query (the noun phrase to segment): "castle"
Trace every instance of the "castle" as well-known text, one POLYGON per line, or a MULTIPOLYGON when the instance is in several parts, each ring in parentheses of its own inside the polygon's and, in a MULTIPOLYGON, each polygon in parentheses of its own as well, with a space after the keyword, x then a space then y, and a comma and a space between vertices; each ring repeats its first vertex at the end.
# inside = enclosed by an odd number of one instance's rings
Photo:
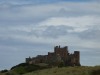
POLYGON ((26 58, 26 63, 33 64, 42 63, 46 63, 50 65, 58 65, 59 62, 63 62, 65 64, 63 65, 70 66, 80 66, 80 52, 78 51, 74 51, 73 55, 72 53, 71 55, 68 51, 68 46, 66 46, 62 48, 60 46, 56 46, 55 48, 54 46, 54 52, 48 52, 48 55, 39 55, 35 57, 32 58, 28 57, 30 58, 26 58))

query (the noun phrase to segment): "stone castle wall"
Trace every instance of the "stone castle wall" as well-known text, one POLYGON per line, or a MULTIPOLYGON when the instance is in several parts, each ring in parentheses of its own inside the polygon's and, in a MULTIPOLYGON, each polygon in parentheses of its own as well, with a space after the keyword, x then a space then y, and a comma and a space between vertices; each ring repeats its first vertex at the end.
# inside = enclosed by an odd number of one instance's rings
POLYGON ((63 61, 65 65, 72 66, 80 66, 80 52, 78 51, 74 51, 73 55, 72 53, 71 55, 68 51, 68 46, 66 46, 62 48, 60 46, 56 46, 55 48, 54 46, 54 52, 48 52, 48 55, 38 55, 37 57, 29 58, 31 57, 27 58, 26 59, 26 63, 34 64, 41 63, 48 63, 46 64, 53 63, 57 63, 59 61, 63 61))

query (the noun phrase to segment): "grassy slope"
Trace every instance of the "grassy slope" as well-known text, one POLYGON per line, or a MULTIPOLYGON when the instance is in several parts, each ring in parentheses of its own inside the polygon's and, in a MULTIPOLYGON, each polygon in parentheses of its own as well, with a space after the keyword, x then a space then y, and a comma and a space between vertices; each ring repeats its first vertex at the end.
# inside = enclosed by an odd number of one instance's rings
POLYGON ((61 68, 56 67, 45 69, 47 68, 44 69, 43 67, 39 67, 34 65, 27 65, 27 67, 24 63, 24 66, 22 63, 21 65, 17 65, 17 67, 13 68, 14 69, 7 71, 9 72, 1 73, 0 74, 1 75, 100 75, 100 66, 90 67, 86 66, 84 67, 80 66, 82 67, 59 67, 61 68))
POLYGON ((0 73, 0 75, 6 75, 4 73, 0 73))
POLYGON ((23 75, 100 75, 100 66, 96 67, 65 67, 59 68, 57 67, 48 69, 40 70, 32 72, 25 74, 23 75))

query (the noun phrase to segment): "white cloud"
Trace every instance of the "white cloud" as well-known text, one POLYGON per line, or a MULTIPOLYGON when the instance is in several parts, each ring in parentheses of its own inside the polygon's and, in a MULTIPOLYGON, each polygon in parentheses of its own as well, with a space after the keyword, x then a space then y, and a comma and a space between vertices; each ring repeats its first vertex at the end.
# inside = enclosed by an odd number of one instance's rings
POLYGON ((79 15, 84 15, 89 14, 93 15, 94 13, 94 15, 98 13, 99 15, 100 11, 99 9, 100 7, 99 3, 95 2, 91 2, 87 3, 86 2, 82 3, 78 2, 80 3, 68 2, 63 2, 65 3, 61 2, 62 3, 58 2, 60 3, 49 4, 39 5, 30 4, 32 5, 19 5, 5 4, 1 4, 0 7, 1 12, 0 13, 0 17, 3 19, 9 20, 10 17, 10 20, 18 20, 27 19, 27 20, 31 18, 38 19, 42 17, 42 18, 46 18, 54 16, 69 16, 74 15, 72 16, 79 15))
POLYGON ((51 25, 56 26, 60 26, 61 25, 70 26, 74 28, 74 30, 72 30, 77 32, 86 30, 90 27, 93 26, 97 25, 96 26, 100 24, 100 20, 99 22, 100 17, 98 16, 80 16, 78 17, 56 17, 50 18, 44 21, 39 23, 40 26, 53 26, 51 25))
MULTIPOLYGON (((24 52, 22 51, 26 51, 25 55, 26 54, 28 50, 31 54, 32 56, 32 52, 31 52, 32 50, 34 55, 35 54, 34 51, 38 50, 37 55, 39 51, 40 50, 41 50, 40 46, 44 47, 43 49, 49 50, 50 45, 51 46, 60 45, 66 46, 65 45, 71 46, 72 48, 77 47, 75 48, 86 53, 92 50, 98 49, 99 51, 100 47, 99 48, 100 40, 99 38, 100 36, 99 30, 100 31, 100 8, 100 3, 96 2, 61 2, 46 4, 29 4, 25 3, 16 4, 19 2, 15 2, 9 3, 9 0, 8 3, 0 3, 0 48, 2 51, 4 50, 8 51, 6 50, 14 51, 12 50, 19 51, 17 50, 24 52), (49 45, 49 47, 46 46, 49 45), (85 49, 87 50, 84 50, 85 49)), ((19 56, 19 54, 16 54, 16 56, 19 56)), ((19 53, 21 53, 20 51, 19 53)), ((0 59, 1 61, 1 57, 0 59)))

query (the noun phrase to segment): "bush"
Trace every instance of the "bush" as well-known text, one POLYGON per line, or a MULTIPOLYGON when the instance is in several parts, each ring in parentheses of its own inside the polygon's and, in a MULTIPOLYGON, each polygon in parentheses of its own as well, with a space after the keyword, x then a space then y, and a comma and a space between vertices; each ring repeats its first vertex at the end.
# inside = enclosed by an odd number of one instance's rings
POLYGON ((49 67, 47 66, 41 66, 33 64, 22 63, 20 64, 15 66, 11 68, 11 71, 16 73, 19 74, 23 74, 34 71, 44 69, 49 67))
POLYGON ((65 66, 64 62, 62 62, 57 66, 60 67, 64 67, 65 66))
POLYGON ((100 75, 100 69, 96 70, 93 70, 91 73, 91 75, 100 75))
POLYGON ((6 70, 1 70, 0 72, 3 73, 8 72, 8 70, 4 69, 6 70))
POLYGON ((15 66, 12 67, 11 70, 17 67, 24 66, 22 67, 30 65, 27 63, 22 63, 20 64, 19 64, 15 66))

